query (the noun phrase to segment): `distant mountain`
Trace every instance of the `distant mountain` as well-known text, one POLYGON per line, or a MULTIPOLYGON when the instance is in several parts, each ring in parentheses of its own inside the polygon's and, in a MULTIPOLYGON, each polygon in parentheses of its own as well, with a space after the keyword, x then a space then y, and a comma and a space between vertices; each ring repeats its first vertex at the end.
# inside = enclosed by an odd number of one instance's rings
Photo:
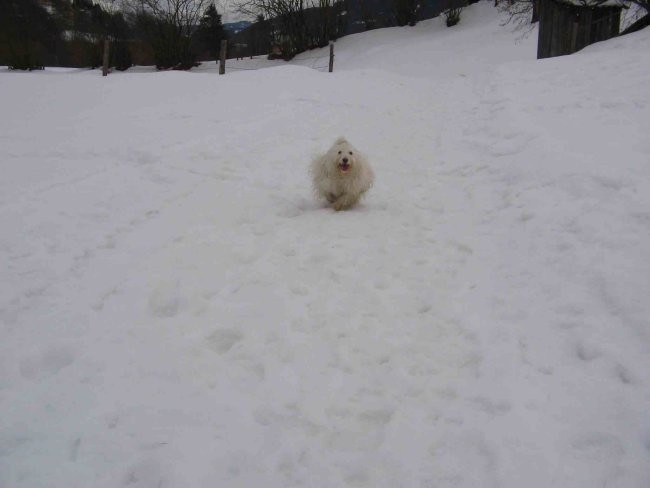
POLYGON ((253 22, 245 21, 240 21, 236 22, 226 23, 223 26, 225 30, 229 33, 235 34, 249 27, 252 23, 253 22))

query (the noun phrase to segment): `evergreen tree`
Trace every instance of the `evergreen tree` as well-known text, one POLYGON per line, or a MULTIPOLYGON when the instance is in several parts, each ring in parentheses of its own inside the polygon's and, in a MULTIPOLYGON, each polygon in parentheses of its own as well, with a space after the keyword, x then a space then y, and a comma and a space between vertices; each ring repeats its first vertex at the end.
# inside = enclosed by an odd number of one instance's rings
POLYGON ((42 67, 48 58, 48 51, 50 47, 56 45, 60 34, 59 28, 46 10, 34 0, 0 0, 0 45, 5 48, 1 50, 3 62, 16 69, 30 69, 42 67))
POLYGON ((221 16, 218 12, 214 3, 209 5, 201 19, 199 27, 198 34, 200 41, 209 52, 212 57, 216 58, 218 55, 220 47, 220 41, 226 38, 226 34, 222 23, 221 16))
POLYGON ((269 45, 271 42, 271 23, 267 20, 266 20, 262 14, 258 14, 254 23, 249 28, 244 31, 245 38, 249 44, 251 55, 257 55, 269 53, 269 45))
POLYGON ((393 6, 395 13, 396 22, 398 26, 408 25, 413 26, 416 24, 418 19, 417 15, 422 2, 418 0, 393 0, 393 6))

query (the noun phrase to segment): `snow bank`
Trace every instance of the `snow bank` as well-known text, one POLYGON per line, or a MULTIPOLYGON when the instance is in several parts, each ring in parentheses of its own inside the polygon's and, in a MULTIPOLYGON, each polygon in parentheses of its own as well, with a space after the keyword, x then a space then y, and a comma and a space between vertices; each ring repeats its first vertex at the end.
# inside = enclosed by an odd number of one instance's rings
POLYGON ((1 120, 0 249, 3 264, 0 303, 0 487, 426 486, 443 487, 642 487, 650 485, 649 357, 650 196, 648 125, 650 118, 650 31, 590 47, 574 56, 536 62, 532 39, 517 44, 488 2, 467 8, 460 25, 448 30, 435 19, 417 26, 355 35, 337 42, 337 71, 331 75, 295 65, 218 77, 208 73, 115 73, 104 79, 98 72, 0 73, 1 120), (341 133, 371 157, 378 180, 361 207, 338 214, 312 200, 306 169, 312 152, 326 148, 341 133))

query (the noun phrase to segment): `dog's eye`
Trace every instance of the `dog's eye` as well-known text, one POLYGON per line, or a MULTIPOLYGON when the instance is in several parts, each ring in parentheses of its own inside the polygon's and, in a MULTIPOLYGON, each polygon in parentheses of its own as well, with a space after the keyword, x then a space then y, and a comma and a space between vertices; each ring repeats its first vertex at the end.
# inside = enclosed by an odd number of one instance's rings
POLYGON ((339 156, 342 152, 343 151, 338 151, 339 156))
POLYGON ((352 155, 353 154, 350 150, 349 154, 352 155))

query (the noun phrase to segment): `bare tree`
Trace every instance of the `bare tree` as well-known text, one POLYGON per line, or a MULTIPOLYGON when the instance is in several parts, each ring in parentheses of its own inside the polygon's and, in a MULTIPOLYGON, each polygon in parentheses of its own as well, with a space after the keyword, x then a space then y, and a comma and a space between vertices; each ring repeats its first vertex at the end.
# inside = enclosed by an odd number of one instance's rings
POLYGON ((408 25, 413 26, 417 23, 418 17, 418 12, 421 7, 422 3, 420 0, 392 0, 395 17, 397 25, 400 26, 408 25))
POLYGON ((272 42, 281 47, 285 57, 290 57, 306 48, 306 27, 305 16, 306 0, 241 0, 235 4, 238 12, 251 17, 255 17, 261 15, 271 23, 271 33, 272 42))
POLYGON ((252 17, 262 16, 268 22, 271 43, 280 47, 285 58, 289 58, 301 51, 312 48, 326 45, 331 40, 338 38, 343 31, 344 21, 345 1, 341 0, 237 0, 235 5, 239 13, 252 17))
POLYGON ((363 22, 365 29, 370 30, 380 27, 382 25, 378 18, 375 10, 373 9, 372 0, 356 0, 356 7, 363 22))
POLYGON ((539 0, 503 0, 499 2, 497 7, 499 11, 504 13, 508 16, 504 20, 503 25, 513 25, 516 30, 521 30, 526 36, 533 28, 538 19, 538 13, 537 5, 539 0))
POLYGON ((172 68, 189 69, 195 64, 196 54, 194 35, 209 2, 208 0, 125 0, 141 29, 146 35, 153 48, 158 68, 172 68))
POLYGON ((314 39, 312 43, 314 46, 323 47, 330 41, 338 37, 337 26, 337 12, 334 0, 318 0, 316 5, 317 7, 316 26, 312 31, 314 39))

